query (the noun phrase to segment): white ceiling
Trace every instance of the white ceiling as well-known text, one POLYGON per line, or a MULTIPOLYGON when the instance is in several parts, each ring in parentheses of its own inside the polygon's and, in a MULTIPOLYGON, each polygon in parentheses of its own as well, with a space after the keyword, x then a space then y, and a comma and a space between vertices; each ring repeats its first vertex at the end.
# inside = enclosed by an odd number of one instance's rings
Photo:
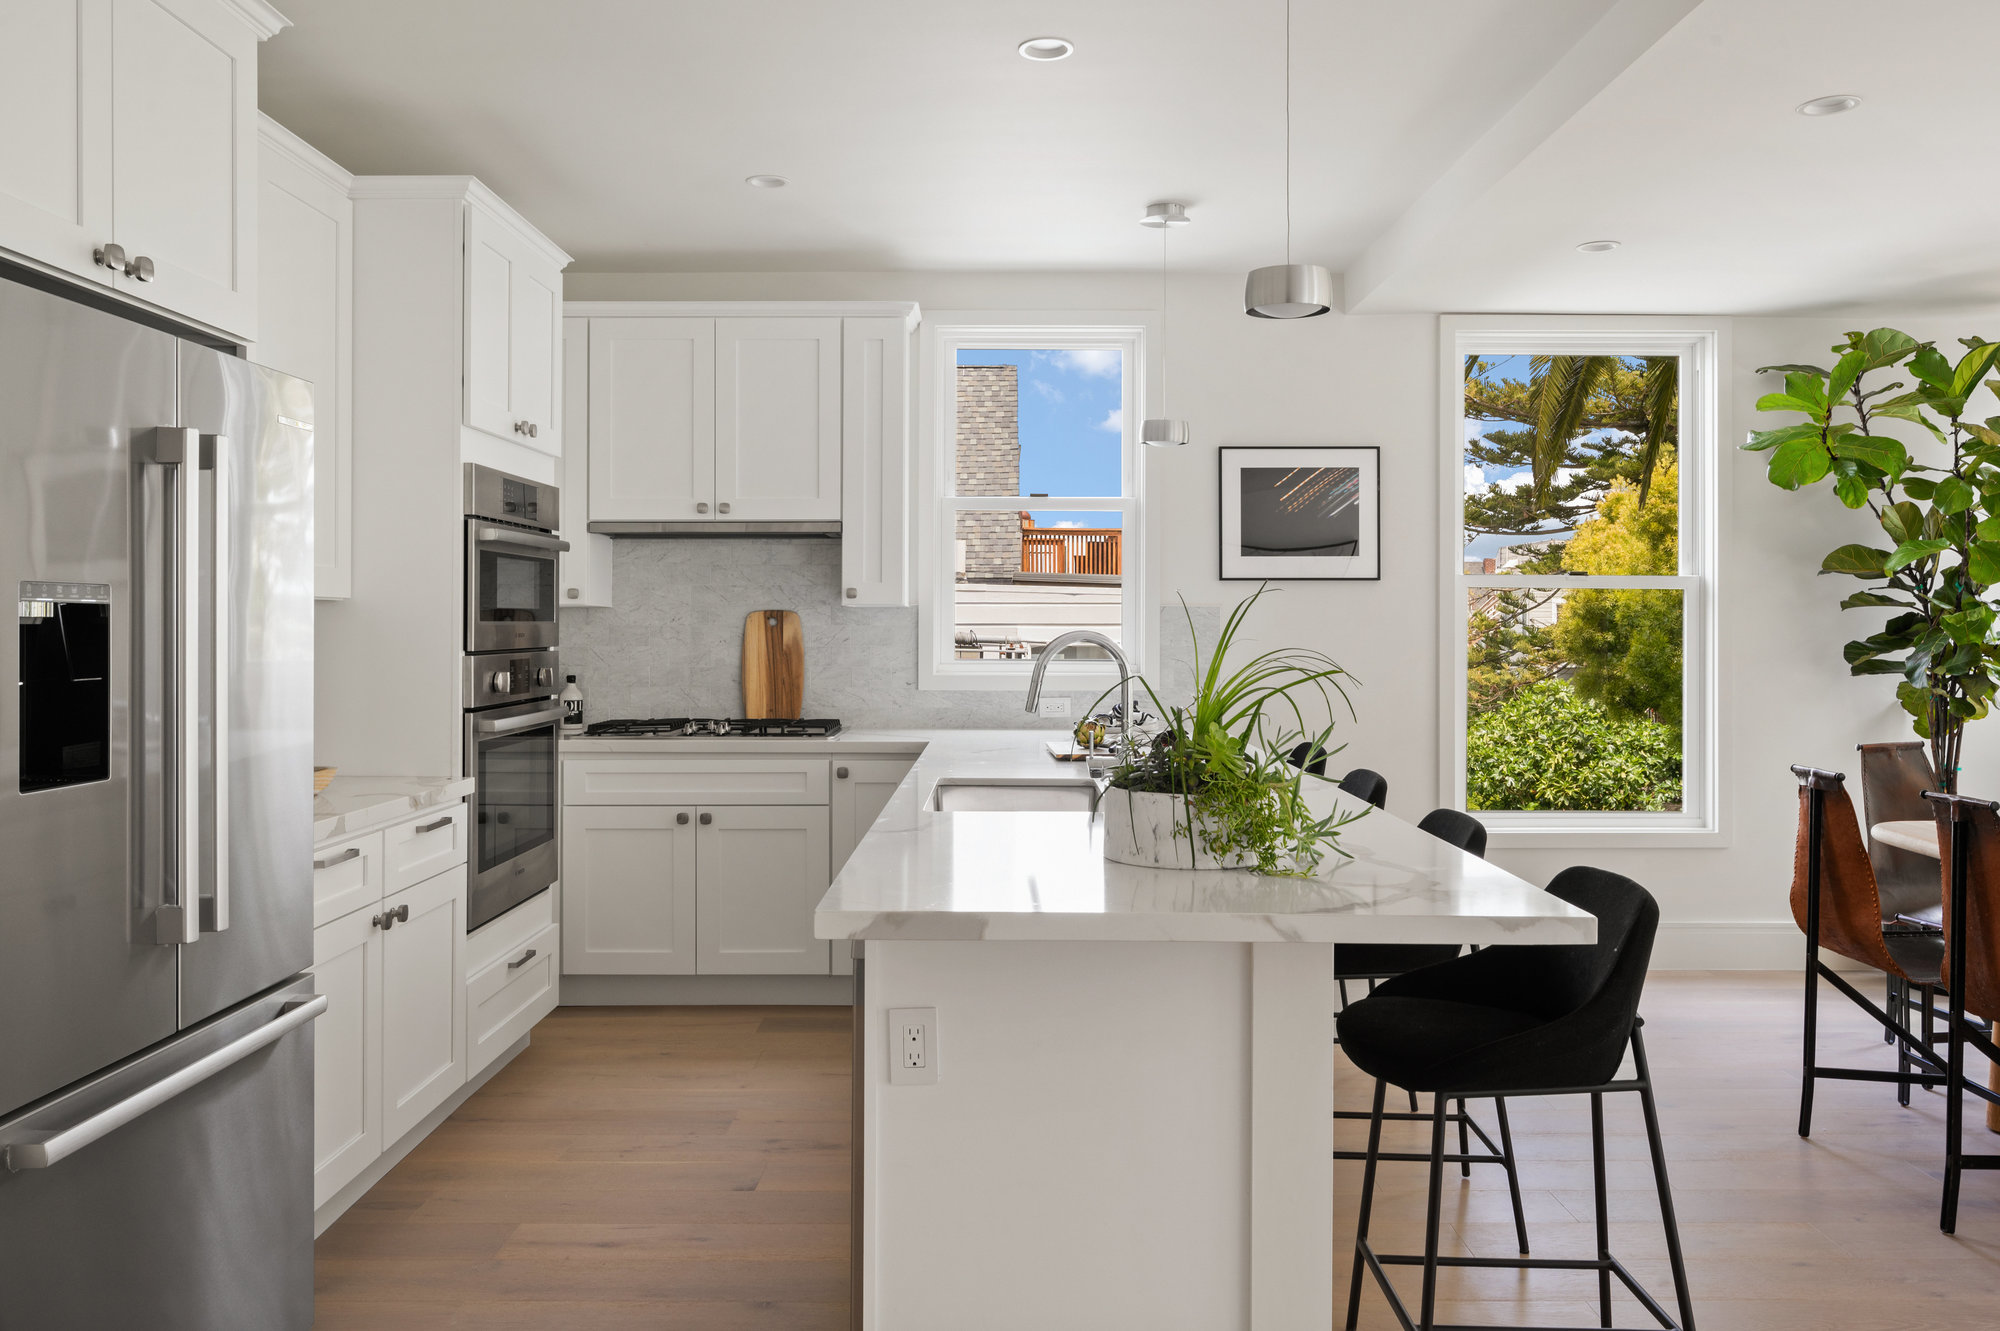
MULTIPOLYGON (((264 48, 261 103, 269 113, 356 173, 475 173, 593 271, 1103 270, 1156 266, 1162 239, 1135 221, 1150 200, 1184 199, 1196 223, 1166 237, 1174 267, 1232 271, 1283 259, 1283 0, 1129 0, 941 5, 904 0, 280 0, 295 25, 264 48), (1037 65, 1014 54, 1020 40, 1052 32, 1078 44, 1069 60, 1037 65), (789 189, 752 190, 742 178, 763 171, 790 177, 789 189)), ((1992 137, 1977 127, 1992 0, 1928 0, 1921 27, 1961 40, 1921 40, 1875 0, 1294 0, 1294 255, 1345 272, 1349 308, 1751 312, 1833 307, 1866 300, 2000 300, 2000 268, 1983 233, 2000 195, 1992 137), (1815 121, 1793 114, 1795 103, 1830 91, 1862 94, 1861 110, 1815 121), (1611 255, 1578 255, 1577 241, 1620 239, 1611 255)))

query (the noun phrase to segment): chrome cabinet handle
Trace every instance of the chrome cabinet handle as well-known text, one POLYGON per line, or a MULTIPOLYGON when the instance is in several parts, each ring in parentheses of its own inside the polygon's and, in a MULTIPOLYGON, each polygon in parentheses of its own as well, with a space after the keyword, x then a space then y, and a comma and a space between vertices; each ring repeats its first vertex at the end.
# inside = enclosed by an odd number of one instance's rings
POLYGON ((125 271, 128 262, 126 253, 121 245, 108 243, 92 251, 95 264, 121 272, 125 271))
MULTIPOLYGON (((212 685, 210 731, 212 738, 212 806, 209 811, 214 845, 212 894, 199 927, 208 932, 225 932, 229 929, 232 892, 229 874, 230 744, 232 593, 230 574, 233 547, 230 442, 224 434, 199 435, 199 467, 211 473, 213 498, 208 537, 212 578, 209 622, 204 626, 212 644, 212 685)), ((139 281, 151 281, 152 261, 142 256, 134 262, 139 281)))
POLYGON ((452 816, 447 815, 432 822, 415 828, 415 834, 425 834, 451 826, 455 821, 452 816))
POLYGON ((150 282, 155 278, 155 262, 149 257, 141 255, 136 257, 124 270, 126 274, 140 282, 150 282))
POLYGON ((316 1019, 328 1009, 329 999, 324 994, 307 998, 286 1000, 275 1019, 133 1094, 68 1127, 46 1135, 36 1134, 37 1140, 0 1143, 0 1163, 10 1172, 51 1167, 79 1150, 316 1019))
POLYGON ((371 924, 387 932, 398 922, 408 922, 410 912, 408 904, 404 903, 395 908, 372 917, 371 924))
POLYGON ((699 821, 701 825, 710 825, 713 820, 713 815, 708 812, 703 812, 699 814, 699 821))
POLYGON ((836 769, 836 777, 840 779, 847 779, 849 776, 849 768, 842 766, 836 769))
POLYGON ((705 502, 696 503, 696 512, 702 514, 706 514, 709 510, 709 505, 705 502))
POLYGON ((514 970, 523 966, 538 954, 538 949, 530 947, 521 957, 507 964, 507 970, 514 970))
POLYGON ((316 859, 312 862, 315 871, 327 869, 357 858, 363 853, 359 846, 351 846, 339 854, 325 859, 316 859))
POLYGON ((681 812, 676 815, 676 821, 677 825, 686 825, 689 821, 689 815, 685 812, 681 812))
POLYGON ((164 683, 172 720, 166 728, 171 756, 161 764, 171 776, 163 787, 171 848, 164 861, 165 875, 175 888, 173 901, 167 902, 163 884, 162 905, 156 920, 156 943, 165 944, 195 943, 200 937, 201 832, 202 636, 201 597, 197 586, 203 559, 200 490, 201 435, 190 427, 154 428, 144 462, 164 468, 171 488, 171 538, 165 552, 170 575, 166 611, 171 628, 164 683))
POLYGON ((718 504, 718 512, 725 515, 731 511, 731 505, 727 502, 722 502, 718 504))

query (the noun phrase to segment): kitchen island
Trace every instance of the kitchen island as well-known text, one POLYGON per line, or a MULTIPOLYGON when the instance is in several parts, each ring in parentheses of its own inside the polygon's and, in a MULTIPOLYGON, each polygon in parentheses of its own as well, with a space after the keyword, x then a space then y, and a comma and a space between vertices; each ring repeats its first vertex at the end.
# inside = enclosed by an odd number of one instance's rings
MULTIPOLYGON (((1152 871, 1103 861, 1103 820, 1083 811, 938 811, 938 787, 963 804, 1074 802, 1083 769, 1052 760, 1038 732, 912 732, 923 752, 817 908, 817 936, 862 943, 857 965, 856 1234, 861 1326, 871 1331, 1124 1327, 1322 1331, 1333 1323, 1333 942, 1591 943, 1595 918, 1378 810, 1351 825, 1313 879, 1264 878, 1242 871, 1152 871), (904 1032, 911 1020, 929 1021, 913 1051, 904 1032)), ((1308 782, 1309 800, 1321 808, 1358 806, 1330 784, 1308 782)))

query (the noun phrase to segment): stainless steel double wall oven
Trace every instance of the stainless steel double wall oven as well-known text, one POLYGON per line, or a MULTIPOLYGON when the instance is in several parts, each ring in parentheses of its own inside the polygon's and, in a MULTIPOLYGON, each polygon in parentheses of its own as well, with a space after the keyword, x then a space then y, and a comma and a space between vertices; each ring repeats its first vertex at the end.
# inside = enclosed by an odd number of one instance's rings
POLYGON ((557 488, 473 464, 465 465, 465 649, 463 687, 466 771, 477 783, 472 800, 475 831, 467 913, 467 929, 475 929, 550 886, 556 879, 557 734, 561 718, 557 604, 558 559, 569 545, 554 534, 560 508, 557 488))

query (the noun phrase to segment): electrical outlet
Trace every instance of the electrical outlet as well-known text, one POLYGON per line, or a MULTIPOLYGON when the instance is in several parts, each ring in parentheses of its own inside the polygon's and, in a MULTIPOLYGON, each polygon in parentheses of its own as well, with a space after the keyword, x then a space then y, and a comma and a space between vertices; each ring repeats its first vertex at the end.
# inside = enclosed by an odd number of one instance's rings
POLYGON ((888 1010, 889 1079, 892 1085, 936 1084, 938 1077, 937 1012, 935 1008, 899 1008, 888 1010))
POLYGON ((1066 696, 1044 696, 1038 700, 1037 715, 1046 718, 1067 718, 1073 714, 1073 699, 1066 696))

